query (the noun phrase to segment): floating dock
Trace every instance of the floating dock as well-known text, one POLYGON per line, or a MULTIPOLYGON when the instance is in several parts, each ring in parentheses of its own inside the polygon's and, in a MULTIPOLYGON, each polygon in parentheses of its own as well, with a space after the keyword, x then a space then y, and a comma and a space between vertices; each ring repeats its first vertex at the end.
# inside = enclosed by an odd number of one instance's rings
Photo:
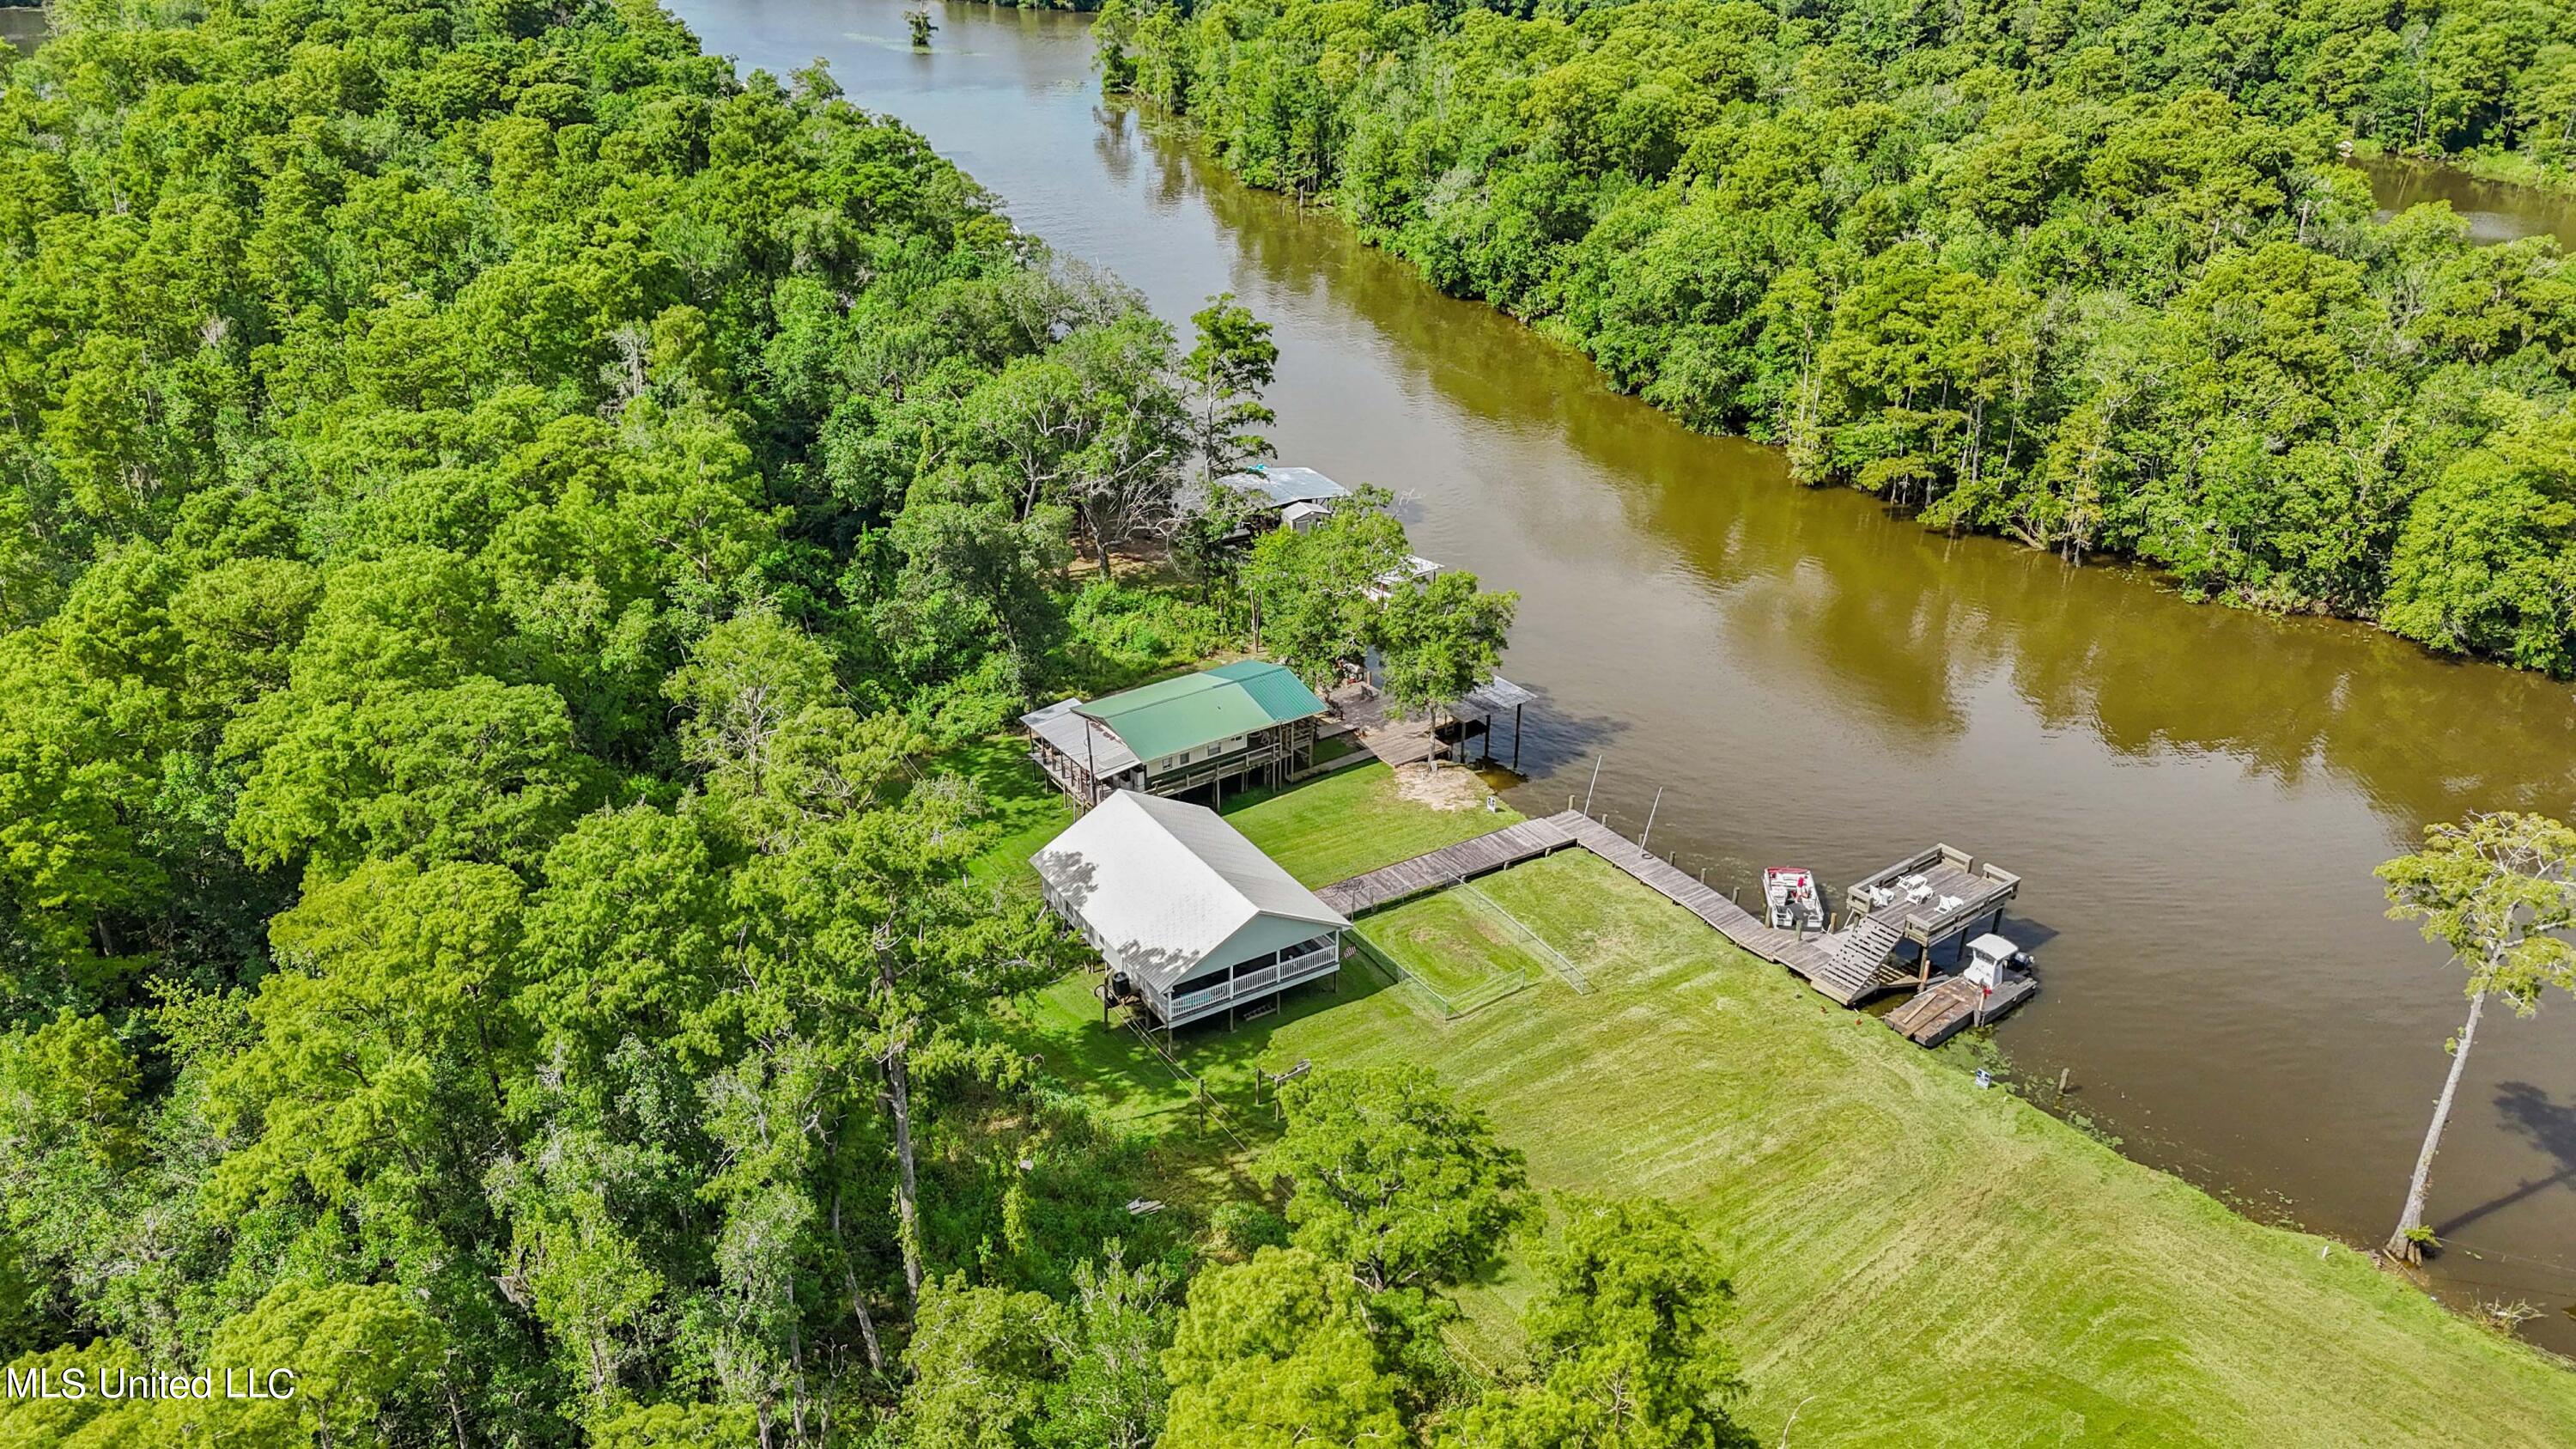
POLYGON ((1966 1027, 1991 1021, 2020 1004, 2039 990, 2036 979, 2025 972, 2012 972, 1990 994, 1963 976, 1947 976, 1919 991, 1914 997, 1888 1014, 1885 1020, 1888 1026, 1919 1045, 1933 1048, 1966 1027))

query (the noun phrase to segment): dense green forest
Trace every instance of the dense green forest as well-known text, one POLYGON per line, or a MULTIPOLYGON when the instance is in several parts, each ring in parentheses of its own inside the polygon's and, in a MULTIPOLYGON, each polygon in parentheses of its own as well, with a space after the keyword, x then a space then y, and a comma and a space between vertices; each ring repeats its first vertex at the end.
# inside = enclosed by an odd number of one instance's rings
POLYGON ((1114 0, 1102 19, 1105 80, 1183 114, 1248 182, 1327 202, 1448 291, 1485 299, 1581 346, 1615 383, 1701 427, 1781 442, 1801 479, 1868 488, 1939 526, 1993 530, 2076 559, 2103 551, 2159 564, 2189 590, 2261 607, 2362 617, 2434 648, 2576 674, 2576 273, 2547 238, 2476 248, 2456 217, 2423 208, 2382 225, 2341 148, 2488 149, 2563 169, 2576 154, 2576 9, 2544 0, 2218 0, 2194 5, 1982 0, 1928 6, 1875 0, 1397 5, 1379 0, 1114 0))
MULTIPOLYGON (((1177 669, 1233 643, 1246 616, 1216 473, 1260 451, 1268 329, 1220 297, 1185 344, 1116 282, 1057 261, 912 132, 847 104, 825 72, 739 78, 648 0, 218 0, 200 7, 70 0, 42 54, 0 64, 0 1030, 0 1361, 89 1379, 86 1398, 0 1397, 0 1446, 1143 1445, 1173 1416, 1296 1424, 1320 1394, 1372 1426, 1482 1403, 1418 1329, 1492 1246, 1431 1221, 1355 1269, 1351 1205, 1322 1190, 1279 1213, 1131 1215, 1141 1153, 1013 1045, 1005 1003, 1072 962, 1069 939, 1013 880, 988 797, 1021 766, 991 732, 1033 702, 1177 669), (110 1402, 101 1375, 285 1367, 302 1375, 292 1400, 110 1402)), ((1363 609, 1356 593, 1403 544, 1391 517, 1365 506, 1256 555, 1293 662, 1374 646, 1424 691, 1489 667, 1510 603, 1455 575, 1363 609)), ((1662 1253, 1652 1301, 1604 1321, 1598 1269, 1651 1238, 1651 1208, 1603 1204, 1600 1233, 1568 1235, 1550 1360, 1572 1375, 1654 1333, 1677 1421, 1723 1423, 1722 1279, 1688 1250, 1662 1253)), ((1516 1160, 1429 1090, 1361 1090, 1324 1073, 1292 1100, 1287 1140, 1377 1155, 1382 1183, 1437 1179, 1480 1235, 1526 1214, 1516 1160), (1408 1103, 1402 1121, 1351 1108, 1353 1096, 1408 1103)), ((1536 1380, 1478 1408, 1495 1424, 1584 1409, 1536 1380)))

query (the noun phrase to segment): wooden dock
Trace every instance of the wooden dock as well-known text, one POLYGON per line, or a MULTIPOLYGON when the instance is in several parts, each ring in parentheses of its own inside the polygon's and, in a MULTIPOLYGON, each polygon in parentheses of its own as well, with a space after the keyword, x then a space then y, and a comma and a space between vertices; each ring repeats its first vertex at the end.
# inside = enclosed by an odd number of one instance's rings
POLYGON ((1884 1018, 1888 1026, 1921 1046, 1936 1046, 1967 1026, 2000 1017, 2038 991, 2037 980, 2027 973, 2012 972, 1990 996, 1982 993, 1979 987, 1958 976, 1945 977, 1927 986, 1884 1018))
POLYGON ((1348 917, 1493 872, 1577 843, 1558 823, 1558 818, 1529 820, 1318 889, 1316 895, 1333 909, 1348 917))
POLYGON ((1874 932, 1865 920, 1860 930, 1807 936, 1774 927, 1725 895, 1579 812, 1567 811, 1546 819, 1583 847, 1684 908, 1752 954, 1790 969, 1825 996, 1845 1006, 1906 979, 1887 957, 1897 938, 1894 931, 1874 932))
MULTIPOLYGON (((1826 997, 1845 1007, 1918 978, 1892 956, 1905 939, 1939 941, 1964 929, 1974 911, 1996 910, 2018 884, 2018 876, 1984 881, 1962 906, 1927 920, 1921 903, 1902 900, 1862 916, 1840 932, 1808 936, 1775 927, 1709 886, 1578 811, 1567 811, 1521 823, 1318 889, 1318 898, 1349 917, 1572 846, 1582 847, 1690 912, 1739 947, 1790 970, 1826 997)), ((1945 863, 1965 874, 1946 846, 1906 864, 1945 863)), ((2018 994, 2009 1002, 1988 1002, 1989 1017, 2019 1002, 2018 994)))

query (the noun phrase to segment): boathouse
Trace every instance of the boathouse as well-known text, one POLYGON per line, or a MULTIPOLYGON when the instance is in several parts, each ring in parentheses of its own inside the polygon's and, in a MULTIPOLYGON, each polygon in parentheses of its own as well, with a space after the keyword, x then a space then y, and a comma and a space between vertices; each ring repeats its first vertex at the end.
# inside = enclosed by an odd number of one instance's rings
POLYGON ((1024 716, 1034 761, 1079 805, 1088 809, 1119 789, 1132 789, 1164 797, 1205 788, 1218 799, 1228 781, 1280 784, 1311 767, 1317 731, 1327 704, 1290 671, 1280 665, 1248 659, 1087 702, 1069 698, 1024 716))
POLYGON ((1218 479, 1218 486, 1236 491, 1249 502, 1249 515, 1243 535, 1283 527, 1302 532, 1329 514, 1350 494, 1348 489, 1315 469, 1259 465, 1218 479))
POLYGON ((1269 1000, 1295 985, 1337 974, 1346 918, 1311 893, 1210 808, 1121 789, 1079 819, 1031 858, 1048 902, 1101 956, 1108 970, 1102 1000, 1131 1002, 1166 1029, 1269 1000))

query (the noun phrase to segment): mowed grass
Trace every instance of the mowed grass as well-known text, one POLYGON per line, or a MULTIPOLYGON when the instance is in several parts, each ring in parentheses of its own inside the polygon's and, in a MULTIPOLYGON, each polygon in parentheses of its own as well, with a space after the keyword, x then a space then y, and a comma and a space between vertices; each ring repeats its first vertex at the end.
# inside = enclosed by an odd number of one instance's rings
POLYGON ((1400 967, 1417 978, 1451 1008, 1460 1010, 1543 975, 1547 967, 1498 914, 1458 891, 1444 890, 1371 914, 1359 924, 1360 935, 1400 967))
MULTIPOLYGON (((1448 1024, 1427 1018, 1371 972, 1346 970, 1339 995, 1303 989, 1280 1015, 1227 1032, 1183 1030, 1181 1059, 1207 1078, 1253 1148, 1269 1116, 1248 1093, 1256 1066, 1419 1063, 1434 1070, 1528 1156, 1534 1181, 1551 1191, 1656 1195, 1680 1206, 1731 1262, 1741 1314, 1731 1330, 1750 1390, 1740 1415, 1766 1444, 1820 1445, 2534 1445, 2576 1443, 2576 1376, 2555 1361, 2466 1323, 2339 1244, 2250 1222, 2175 1178, 2147 1169, 1811 992, 1588 854, 1569 851, 1480 881, 1478 886, 1578 963, 1595 989, 1580 997, 1555 978, 1448 1024)), ((1163 1131, 1211 1195, 1243 1190, 1243 1148, 1199 1125, 1187 1092, 1131 1038, 1101 1029, 1096 1006, 1077 996, 1026 1003, 1046 1062, 1142 1130, 1163 1131)), ((1422 810, 1359 773, 1330 780, 1349 815, 1298 791, 1245 808, 1234 822, 1310 882, 1338 878, 1498 822, 1422 810)), ((1511 1358, 1530 1277, 1516 1256, 1493 1281, 1464 1290, 1463 1346, 1483 1364, 1511 1358)))
POLYGON ((1227 803, 1227 820, 1297 879, 1311 887, 1336 882, 1501 828, 1524 818, 1507 808, 1495 813, 1480 808, 1434 809, 1403 798, 1396 775, 1386 765, 1374 763, 1341 771, 1277 792, 1250 793, 1227 803))
MULTIPOLYGON (((1752 1391, 1746 1418, 1772 1443, 1793 1408, 1797 1444, 2494 1445, 2576 1443, 2576 1373, 2458 1319, 2338 1244, 2249 1222, 2180 1180, 2145 1168, 1902 1041, 1875 1020, 1832 1006, 1589 854, 1569 851, 1481 881, 1479 886, 1579 964, 1595 989, 1582 997, 1555 980, 1442 1026, 1379 994, 1290 1022, 1271 1035, 1269 1051, 1334 1064, 1425 1063, 1490 1116, 1545 1188, 1661 1196, 1686 1210, 1730 1261, 1743 1313, 1734 1331, 1752 1391)), ((1527 1275, 1513 1270, 1467 1297, 1488 1360, 1508 1353, 1527 1275)))
POLYGON ((1077 818, 1071 802, 1029 759, 1027 741, 1007 734, 951 749, 929 762, 933 771, 952 771, 973 781, 987 808, 986 822, 998 833, 972 867, 972 874, 979 880, 1035 890, 1037 882, 1028 859, 1077 818))

